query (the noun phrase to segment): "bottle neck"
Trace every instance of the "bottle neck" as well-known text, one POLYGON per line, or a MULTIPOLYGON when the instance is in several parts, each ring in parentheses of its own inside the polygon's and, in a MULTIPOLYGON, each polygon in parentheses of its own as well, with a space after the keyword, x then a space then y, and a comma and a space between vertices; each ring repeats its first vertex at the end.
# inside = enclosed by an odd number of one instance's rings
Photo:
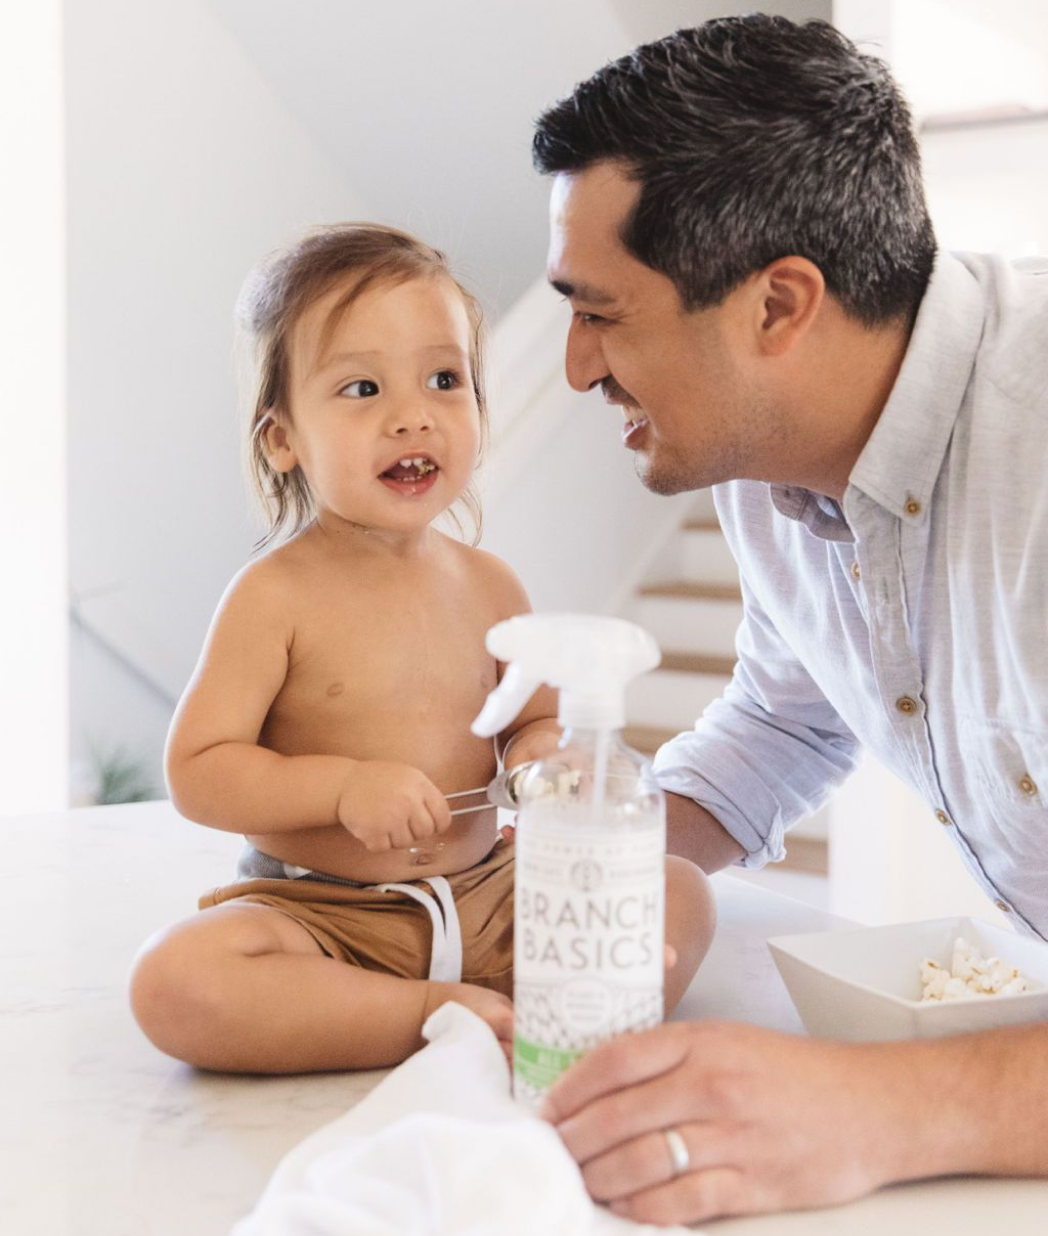
POLYGON ((559 745, 563 749, 568 748, 581 753, 594 753, 602 746, 608 749, 626 746, 620 729, 605 727, 596 728, 592 727, 576 726, 564 729, 559 745))
POLYGON ((625 724, 625 702, 624 693, 620 691, 610 694, 584 694, 561 689, 558 712, 558 722, 566 730, 605 732, 621 731, 625 724))

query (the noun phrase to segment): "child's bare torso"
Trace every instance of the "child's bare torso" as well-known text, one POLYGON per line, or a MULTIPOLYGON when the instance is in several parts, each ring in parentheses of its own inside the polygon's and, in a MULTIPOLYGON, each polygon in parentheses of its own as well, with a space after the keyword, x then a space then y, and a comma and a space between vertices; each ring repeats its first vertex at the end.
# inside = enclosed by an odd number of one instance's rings
MULTIPOLYGON (((258 740, 261 745, 285 755, 328 754, 356 759, 404 762, 424 772, 444 795, 486 785, 498 766, 491 740, 475 738, 468 727, 497 681, 497 664, 483 646, 486 630, 504 616, 489 557, 441 537, 433 554, 399 560, 366 555, 333 568, 332 558, 307 535, 273 555, 275 567, 285 575, 292 618, 287 677, 271 706, 258 740)), ((419 846, 433 858, 420 865, 418 855, 399 850, 371 853, 341 825, 248 835, 255 847, 288 863, 367 882, 410 879, 463 870, 481 860, 496 841, 495 810, 456 817, 449 831, 419 846)))

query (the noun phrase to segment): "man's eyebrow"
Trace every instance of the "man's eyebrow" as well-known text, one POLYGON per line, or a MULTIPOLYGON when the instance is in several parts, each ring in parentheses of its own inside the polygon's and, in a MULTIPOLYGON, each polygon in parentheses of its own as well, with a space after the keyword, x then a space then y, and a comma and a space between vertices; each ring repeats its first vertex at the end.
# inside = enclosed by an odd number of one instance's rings
POLYGON ((566 298, 579 300, 587 304, 596 305, 608 305, 616 298, 589 285, 581 283, 575 284, 551 278, 550 283, 553 288, 566 298))

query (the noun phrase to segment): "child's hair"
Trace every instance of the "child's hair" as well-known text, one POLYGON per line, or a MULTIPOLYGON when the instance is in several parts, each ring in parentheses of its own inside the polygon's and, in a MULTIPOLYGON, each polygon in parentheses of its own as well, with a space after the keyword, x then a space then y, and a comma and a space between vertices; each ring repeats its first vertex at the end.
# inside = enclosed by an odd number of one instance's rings
MULTIPOLYGON (((249 475, 269 521, 269 531, 255 546, 259 550, 282 534, 293 535, 315 516, 314 500, 306 478, 298 466, 285 474, 274 470, 266 457, 264 437, 275 411, 290 418, 289 339, 296 324, 313 303, 343 281, 351 280, 329 315, 329 328, 367 288, 384 282, 396 284, 415 278, 442 275, 452 280, 461 295, 470 323, 470 372, 480 416, 482 451, 487 437, 488 425, 483 376, 482 310, 477 300, 451 274, 444 254, 405 232, 383 225, 348 222, 314 228, 295 244, 266 258, 248 275, 237 304, 238 325, 251 346, 251 374, 247 401, 249 475)), ((480 539, 481 513, 477 492, 471 484, 460 499, 474 525, 473 545, 480 539)), ((453 510, 451 515, 461 534, 463 526, 453 510)))

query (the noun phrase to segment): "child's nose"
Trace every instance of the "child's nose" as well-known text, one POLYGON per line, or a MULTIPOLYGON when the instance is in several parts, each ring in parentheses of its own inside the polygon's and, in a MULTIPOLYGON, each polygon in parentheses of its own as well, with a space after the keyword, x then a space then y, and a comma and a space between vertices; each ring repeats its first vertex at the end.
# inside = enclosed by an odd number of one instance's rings
POLYGON ((427 432, 433 428, 434 422, 430 411, 423 402, 399 408, 393 413, 391 420, 392 434, 401 436, 413 433, 427 432))

